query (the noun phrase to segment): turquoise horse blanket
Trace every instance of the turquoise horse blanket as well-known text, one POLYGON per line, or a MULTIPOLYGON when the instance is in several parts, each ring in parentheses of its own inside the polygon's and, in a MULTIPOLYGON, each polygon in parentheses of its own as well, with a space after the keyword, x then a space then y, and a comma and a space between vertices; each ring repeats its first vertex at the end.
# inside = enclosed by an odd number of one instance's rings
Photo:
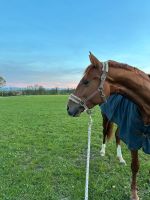
POLYGON ((119 127, 120 131, 119 132, 119 136, 122 141, 126 143, 126 144, 130 150, 139 150, 141 147, 145 153, 150 154, 150 125, 144 125, 138 106, 127 98, 123 96, 118 94, 113 94, 115 95, 112 95, 108 98, 106 103, 103 103, 100 107, 102 111, 107 117, 110 121, 116 123, 119 127))

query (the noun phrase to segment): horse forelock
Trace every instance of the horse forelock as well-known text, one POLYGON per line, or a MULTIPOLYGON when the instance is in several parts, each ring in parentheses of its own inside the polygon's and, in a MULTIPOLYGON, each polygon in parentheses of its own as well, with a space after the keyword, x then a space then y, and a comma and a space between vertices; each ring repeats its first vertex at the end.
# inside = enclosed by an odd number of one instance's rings
POLYGON ((85 69, 84 74, 85 76, 85 74, 88 75, 91 70, 95 68, 96 67, 92 64, 91 64, 85 69))

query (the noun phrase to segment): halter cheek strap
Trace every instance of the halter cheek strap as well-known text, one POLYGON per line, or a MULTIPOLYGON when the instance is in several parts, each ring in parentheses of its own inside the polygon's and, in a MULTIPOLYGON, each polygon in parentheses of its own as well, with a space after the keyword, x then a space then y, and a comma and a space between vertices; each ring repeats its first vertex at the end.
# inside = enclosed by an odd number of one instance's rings
POLYGON ((97 90, 88 97, 87 98, 82 100, 82 99, 73 94, 72 93, 69 97, 69 101, 70 100, 82 106, 83 108, 84 106, 85 111, 88 111, 89 109, 86 104, 86 102, 92 98, 98 93, 100 93, 100 97, 102 98, 105 103, 106 101, 106 96, 104 92, 104 83, 106 79, 109 67, 108 61, 104 62, 101 64, 103 65, 102 72, 100 79, 100 84, 97 90))
POLYGON ((108 62, 108 61, 104 62, 101 64, 103 65, 102 74, 100 78, 101 82, 100 80, 100 85, 98 89, 100 93, 100 95, 103 99, 105 103, 106 101, 106 97, 104 93, 104 83, 106 79, 109 67, 108 62))

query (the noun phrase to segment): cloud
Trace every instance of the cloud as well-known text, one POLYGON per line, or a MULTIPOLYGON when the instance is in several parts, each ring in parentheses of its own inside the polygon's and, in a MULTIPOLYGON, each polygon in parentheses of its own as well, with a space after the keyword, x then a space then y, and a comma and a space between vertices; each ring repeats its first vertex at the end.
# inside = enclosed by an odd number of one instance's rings
POLYGON ((76 88, 76 87, 78 83, 76 81, 64 82, 56 82, 50 81, 52 82, 38 82, 30 83, 14 82, 8 82, 6 86, 19 87, 27 87, 33 85, 31 86, 37 85, 42 86, 46 88, 57 88, 55 87, 62 88, 76 88))
POLYGON ((29 85, 32 85, 37 84, 42 85, 45 87, 75 87, 79 81, 82 75, 82 70, 74 66, 70 67, 69 68, 69 63, 63 63, 61 67, 56 61, 54 62, 44 62, 40 61, 40 62, 35 61, 21 62, 10 61, 5 62, 0 60, 0 71, 2 76, 4 76, 7 82, 7 85, 12 86, 16 86, 25 87, 29 85))
MULTIPOLYGON (((88 65, 89 61, 86 54, 85 57, 78 59, 75 57, 69 60, 67 57, 61 57, 56 56, 46 57, 39 57, 39 60, 37 57, 25 59, 15 59, 9 60, 0 58, 0 76, 3 76, 6 80, 8 86, 27 87, 26 86, 38 84, 47 87, 62 87, 60 88, 66 87, 75 88, 82 76, 84 71, 84 68, 88 65), (20 61, 25 60, 27 61, 20 61)), ((145 58, 145 53, 139 55, 137 54, 123 53, 125 54, 110 53, 110 58, 117 61, 124 62, 137 67, 147 73, 150 73, 149 68, 150 64, 149 60, 145 58)), ((106 54, 104 59, 104 55, 102 58, 105 60, 109 59, 106 54)))

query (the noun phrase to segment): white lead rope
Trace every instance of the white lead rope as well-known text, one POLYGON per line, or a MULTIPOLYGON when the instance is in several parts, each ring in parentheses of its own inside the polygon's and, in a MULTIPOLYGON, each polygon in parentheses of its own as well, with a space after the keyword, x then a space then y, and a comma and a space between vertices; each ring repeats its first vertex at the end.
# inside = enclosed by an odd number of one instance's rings
POLYGON ((89 171, 90 157, 90 150, 91 136, 91 129, 93 121, 90 113, 89 115, 88 130, 88 143, 87 156, 86 171, 86 175, 85 190, 85 200, 88 200, 88 192, 89 178, 89 171))

